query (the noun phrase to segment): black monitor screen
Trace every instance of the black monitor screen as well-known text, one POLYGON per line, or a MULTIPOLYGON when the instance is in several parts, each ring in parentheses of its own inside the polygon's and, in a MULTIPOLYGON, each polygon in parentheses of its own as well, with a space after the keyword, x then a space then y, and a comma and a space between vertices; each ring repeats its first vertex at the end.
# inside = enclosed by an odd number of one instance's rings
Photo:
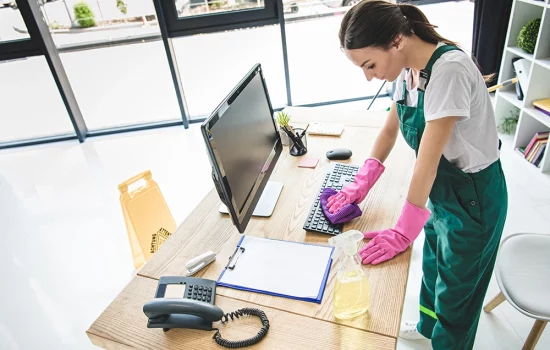
POLYGON ((256 74, 231 103, 223 113, 219 111, 219 118, 210 129, 211 136, 216 145, 217 154, 224 170, 227 182, 231 190, 231 194, 234 200, 236 209, 241 212, 263 168, 271 153, 278 138, 272 118, 270 104, 264 88, 261 74, 256 74))

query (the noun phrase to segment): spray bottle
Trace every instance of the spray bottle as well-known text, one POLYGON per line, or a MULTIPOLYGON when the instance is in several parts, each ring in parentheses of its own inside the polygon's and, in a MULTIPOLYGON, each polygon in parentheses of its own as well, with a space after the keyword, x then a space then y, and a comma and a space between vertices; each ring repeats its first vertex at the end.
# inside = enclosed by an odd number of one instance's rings
POLYGON ((331 246, 336 246, 332 257, 339 259, 339 263, 334 291, 334 296, 333 300, 335 317, 341 319, 350 319, 365 313, 368 309, 370 301, 370 290, 367 279, 362 267, 357 252, 358 244, 364 237, 360 231, 354 230, 350 230, 329 239, 328 242, 331 246))

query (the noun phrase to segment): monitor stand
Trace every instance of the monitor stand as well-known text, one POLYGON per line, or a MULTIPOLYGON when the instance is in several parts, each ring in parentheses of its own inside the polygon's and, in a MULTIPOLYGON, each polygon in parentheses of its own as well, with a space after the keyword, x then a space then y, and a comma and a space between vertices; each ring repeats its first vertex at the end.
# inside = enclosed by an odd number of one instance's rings
MULTIPOLYGON (((271 216, 273 212, 283 187, 283 182, 268 181, 257 204, 252 216, 265 217, 271 216)), ((221 203, 219 210, 221 213, 228 214, 229 212, 225 204, 221 203)))

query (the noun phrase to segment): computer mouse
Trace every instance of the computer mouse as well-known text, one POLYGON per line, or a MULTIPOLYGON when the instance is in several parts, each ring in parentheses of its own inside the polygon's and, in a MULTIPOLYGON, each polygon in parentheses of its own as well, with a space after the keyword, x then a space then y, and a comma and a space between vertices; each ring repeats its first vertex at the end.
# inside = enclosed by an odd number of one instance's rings
POLYGON ((327 151, 326 156, 329 160, 345 160, 349 159, 352 155, 352 151, 348 149, 342 148, 337 148, 339 149, 335 149, 327 151))

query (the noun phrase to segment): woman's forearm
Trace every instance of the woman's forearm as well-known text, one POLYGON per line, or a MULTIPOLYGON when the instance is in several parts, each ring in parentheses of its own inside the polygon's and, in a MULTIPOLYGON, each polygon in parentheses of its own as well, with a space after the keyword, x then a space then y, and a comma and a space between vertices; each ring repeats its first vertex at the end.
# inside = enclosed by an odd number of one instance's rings
POLYGON ((374 144, 371 152, 370 157, 378 159, 379 161, 383 163, 389 155, 395 143, 397 135, 392 135, 389 133, 381 131, 378 135, 374 144))
POLYGON ((439 163, 439 157, 436 161, 435 159, 421 161, 418 159, 415 167, 409 188, 407 199, 410 203, 420 208, 425 208, 428 198, 436 176, 438 163, 439 163))
POLYGON ((448 117, 428 122, 421 140, 416 163, 409 189, 407 200, 412 204, 420 208, 425 208, 428 198, 430 192, 436 177, 438 165, 445 147, 450 139, 456 118, 454 117, 448 117))
POLYGON ((382 164, 386 159, 392 150, 396 140, 398 133, 399 129, 399 125, 395 102, 394 102, 391 107, 386 120, 385 124, 376 139, 371 152, 370 157, 378 159, 382 164))

